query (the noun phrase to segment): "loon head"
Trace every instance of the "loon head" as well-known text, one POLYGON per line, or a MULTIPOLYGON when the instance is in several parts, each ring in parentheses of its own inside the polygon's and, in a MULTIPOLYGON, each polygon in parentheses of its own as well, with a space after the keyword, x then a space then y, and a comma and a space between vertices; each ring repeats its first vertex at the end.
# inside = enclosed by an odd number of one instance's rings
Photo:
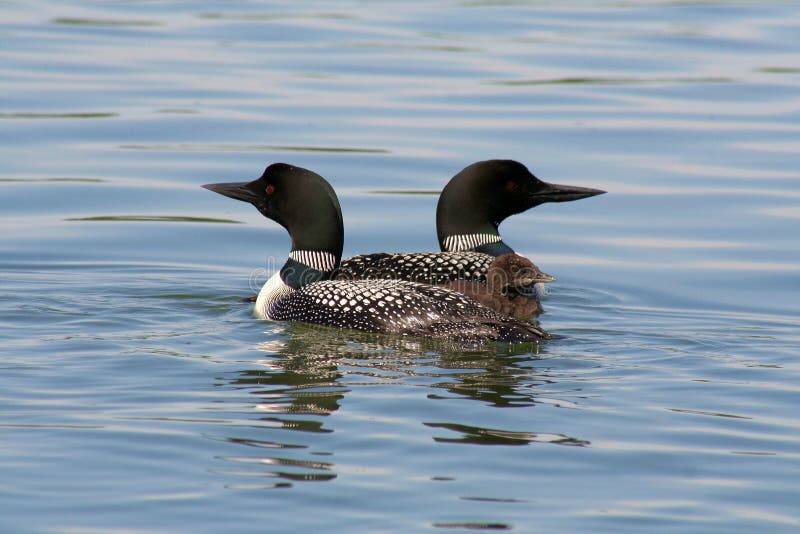
POLYGON ((283 163, 276 163, 268 166, 258 179, 248 182, 239 182, 208 184, 202 187, 231 198, 251 203, 266 217, 275 221, 287 229, 292 240, 292 251, 314 251, 327 252, 334 255, 337 267, 341 258, 344 236, 341 209, 336 195, 330 184, 319 175, 309 170, 283 163))
MULTIPOLYGON (((598 189, 548 183, 538 179, 522 164, 513 160, 488 160, 473 163, 454 176, 443 189, 437 205, 437 234, 442 250, 447 250, 445 240, 452 236, 487 235, 499 237, 498 225, 508 217, 547 202, 563 202, 581 199, 605 193, 598 189)), ((513 251, 503 243, 504 250, 497 250, 501 254, 513 251)))

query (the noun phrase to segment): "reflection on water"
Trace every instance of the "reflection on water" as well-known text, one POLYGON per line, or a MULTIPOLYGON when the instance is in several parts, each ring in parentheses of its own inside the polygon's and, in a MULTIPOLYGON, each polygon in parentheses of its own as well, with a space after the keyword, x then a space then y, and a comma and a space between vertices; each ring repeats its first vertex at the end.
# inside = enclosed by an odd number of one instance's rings
MULTIPOLYGON (((292 481, 326 481, 336 478, 336 464, 333 452, 303 444, 304 438, 295 432, 321 434, 336 432, 336 419, 331 417, 344 407, 346 396, 354 389, 369 386, 408 387, 441 390, 450 394, 429 393, 424 396, 429 400, 470 400, 498 408, 533 408, 536 403, 536 391, 539 384, 555 385, 553 380, 539 376, 534 364, 540 359, 539 350, 547 350, 538 344, 510 345, 456 353, 453 346, 440 340, 410 339, 387 335, 342 331, 290 323, 280 339, 261 343, 258 348, 268 354, 258 362, 260 367, 239 371, 216 384, 255 396, 244 418, 258 425, 262 437, 225 437, 227 441, 258 450, 280 450, 283 455, 277 456, 263 454, 227 456, 223 460, 243 465, 236 470, 225 470, 227 474, 254 475, 250 470, 292 481), (293 450, 302 457, 286 457, 285 452, 293 450), (330 461, 318 461, 319 455, 332 457, 330 461)), ((524 445, 536 442, 563 445, 587 446, 588 441, 562 435, 479 427, 447 422, 421 422, 417 431, 426 436, 425 428, 439 428, 461 433, 461 438, 431 436, 432 441, 439 443, 466 443, 478 445, 524 445)), ((286 481, 273 487, 286 487, 286 481)))
POLYGON ((105 118, 110 118, 118 116, 118 113, 108 112, 80 112, 48 113, 26 112, 17 112, 13 113, 0 113, 0 119, 82 119, 105 118))
POLYGON ((462 443, 482 445, 525 445, 535 442, 574 446, 589 446, 589 441, 557 434, 540 434, 529 432, 520 432, 472 427, 471 426, 442 423, 425 423, 428 427, 437 428, 442 428, 463 434, 460 438, 452 438, 438 437, 434 438, 437 442, 446 443, 462 443))
POLYGON ((110 19, 97 19, 69 18, 64 17, 53 19, 53 23, 58 24, 88 26, 107 26, 114 27, 123 26, 144 27, 161 25, 160 22, 147 20, 132 20, 110 19))
MULTIPOLYGON (((457 523, 434 523, 433 525, 435 528, 459 530, 488 530, 492 531, 511 530, 514 526, 504 523, 488 523, 466 522, 461 522, 457 523)), ((492 501, 495 502, 507 502, 505 501, 492 501)))

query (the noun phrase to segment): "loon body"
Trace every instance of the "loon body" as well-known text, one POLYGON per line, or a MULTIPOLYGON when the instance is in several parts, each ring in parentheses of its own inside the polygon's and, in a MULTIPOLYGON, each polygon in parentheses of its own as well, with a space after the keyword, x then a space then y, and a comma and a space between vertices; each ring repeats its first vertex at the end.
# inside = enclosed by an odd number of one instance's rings
POLYGON ((268 166, 260 178, 248 183, 209 184, 203 187, 232 198, 252 203, 263 215, 287 228, 292 241, 291 253, 283 267, 264 284, 256 300, 255 314, 262 319, 293 321, 372 332, 432 337, 471 342, 499 341, 504 342, 534 342, 551 337, 533 324, 519 321, 496 312, 455 291, 444 288, 402 280, 333 280, 333 275, 340 263, 343 244, 343 226, 340 206, 333 188, 320 176, 308 170, 285 164, 279 163, 268 166))
POLYGON ((581 199, 605 193, 598 189, 546 183, 538 179, 521 163, 511 160, 486 160, 469 165, 450 180, 441 193, 437 207, 437 235, 442 253, 379 254, 356 256, 343 261, 337 276, 344 279, 374 278, 378 279, 393 278, 440 285, 462 292, 492 308, 520 319, 529 317, 542 311, 538 296, 543 283, 554 281, 553 277, 541 272, 530 260, 517 254, 503 241, 498 229, 500 223, 508 217, 547 202, 561 202, 581 199), (519 270, 524 267, 530 281, 526 284, 515 283, 520 279, 519 270), (496 282, 487 284, 490 267, 496 282))

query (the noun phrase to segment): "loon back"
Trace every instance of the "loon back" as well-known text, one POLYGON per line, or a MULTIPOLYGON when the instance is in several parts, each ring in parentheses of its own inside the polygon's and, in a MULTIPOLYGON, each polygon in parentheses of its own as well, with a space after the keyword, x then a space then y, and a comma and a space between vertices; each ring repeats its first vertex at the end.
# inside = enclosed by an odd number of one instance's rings
POLYGON ((429 284, 437 284, 460 279, 485 282, 488 269, 494 258, 486 254, 471 252, 451 252, 439 253, 379 253, 355 256, 342 261, 336 276, 339 279, 396 279, 429 284))

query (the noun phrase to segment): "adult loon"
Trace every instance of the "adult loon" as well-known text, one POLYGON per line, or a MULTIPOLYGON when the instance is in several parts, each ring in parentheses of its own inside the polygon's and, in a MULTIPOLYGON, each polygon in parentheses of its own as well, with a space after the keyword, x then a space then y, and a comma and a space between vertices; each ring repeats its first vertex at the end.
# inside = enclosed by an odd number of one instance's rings
POLYGON ((536 289, 540 283, 555 281, 553 277, 542 272, 528 259, 515 253, 501 238, 498 228, 500 223, 508 217, 547 202, 562 202, 576 200, 606 193, 599 189, 547 183, 538 179, 521 163, 511 160, 489 160, 473 163, 454 176, 444 188, 439 198, 436 215, 438 239, 442 253, 373 254, 356 256, 343 261, 338 276, 343 279, 392 278, 442 285, 462 292, 494 309, 521 319, 542 312, 536 289), (499 282, 487 285, 487 275, 490 270, 499 282))
POLYGON ((255 314, 262 319, 295 321, 365 331, 441 338, 476 343, 488 341, 513 342, 534 342, 552 337, 531 323, 519 321, 496 312, 454 291, 434 286, 399 280, 333 280, 332 275, 340 264, 344 236, 341 209, 335 192, 327 181, 312 171, 282 163, 276 163, 267 167, 262 176, 252 182, 208 184, 203 187, 231 198, 251 203, 265 216, 285 227, 291 236, 291 250, 285 265, 264 284, 256 300, 255 314))

